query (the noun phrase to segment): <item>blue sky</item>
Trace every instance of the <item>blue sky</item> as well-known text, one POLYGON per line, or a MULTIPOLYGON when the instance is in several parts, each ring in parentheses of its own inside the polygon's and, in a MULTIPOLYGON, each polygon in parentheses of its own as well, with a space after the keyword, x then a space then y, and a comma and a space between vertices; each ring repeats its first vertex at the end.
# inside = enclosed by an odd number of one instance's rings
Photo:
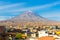
POLYGON ((26 11, 30 10, 38 15, 42 16, 51 20, 53 20, 60 21, 60 0, 0 0, 0 20, 4 20, 11 19, 11 18, 19 15, 25 12, 26 11))

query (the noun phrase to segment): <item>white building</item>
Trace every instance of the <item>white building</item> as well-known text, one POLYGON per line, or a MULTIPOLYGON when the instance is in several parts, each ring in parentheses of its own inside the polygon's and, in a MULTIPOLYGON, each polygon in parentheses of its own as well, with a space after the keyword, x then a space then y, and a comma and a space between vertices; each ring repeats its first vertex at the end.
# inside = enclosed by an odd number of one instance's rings
POLYGON ((38 31, 38 37, 47 36, 48 36, 48 34, 44 32, 47 32, 45 31, 41 30, 43 31, 38 31))

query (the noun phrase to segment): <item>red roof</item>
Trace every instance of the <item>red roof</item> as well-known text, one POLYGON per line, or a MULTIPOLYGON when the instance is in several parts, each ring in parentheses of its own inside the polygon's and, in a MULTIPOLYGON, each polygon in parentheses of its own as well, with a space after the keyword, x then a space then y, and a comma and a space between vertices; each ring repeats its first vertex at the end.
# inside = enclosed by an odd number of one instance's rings
POLYGON ((46 36, 45 37, 41 37, 37 39, 39 40, 55 40, 55 38, 54 37, 46 36))

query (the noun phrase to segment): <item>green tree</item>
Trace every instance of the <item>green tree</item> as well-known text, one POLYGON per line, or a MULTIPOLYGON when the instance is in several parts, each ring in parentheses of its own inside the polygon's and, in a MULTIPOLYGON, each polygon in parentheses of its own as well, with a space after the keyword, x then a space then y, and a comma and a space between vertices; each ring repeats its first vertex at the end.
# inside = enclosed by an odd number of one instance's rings
POLYGON ((22 38, 22 34, 21 33, 17 33, 15 37, 17 39, 21 39, 22 38))

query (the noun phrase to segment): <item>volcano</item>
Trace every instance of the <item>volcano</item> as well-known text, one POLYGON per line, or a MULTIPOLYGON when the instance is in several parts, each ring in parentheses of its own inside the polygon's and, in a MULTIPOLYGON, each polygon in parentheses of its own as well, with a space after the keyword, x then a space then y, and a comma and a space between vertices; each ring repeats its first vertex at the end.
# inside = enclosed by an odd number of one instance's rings
POLYGON ((49 20, 41 16, 37 15, 34 13, 30 11, 26 11, 28 12, 25 12, 22 14, 18 16, 13 18, 10 20, 9 21, 21 22, 48 22, 49 20))
POLYGON ((31 11, 27 11, 22 14, 11 19, 4 22, 12 22, 12 24, 15 23, 15 24, 19 23, 23 23, 26 22, 24 23, 30 22, 35 23, 35 22, 39 23, 43 23, 45 25, 49 24, 52 25, 52 24, 56 25, 60 24, 60 22, 53 21, 45 18, 39 15, 36 15, 36 13, 34 13, 31 11))
POLYGON ((17 23, 19 23, 24 22, 22 23, 27 22, 39 22, 45 24, 58 24, 60 22, 53 21, 43 17, 39 15, 35 15, 37 14, 31 11, 27 11, 22 14, 9 20, 9 21, 17 23))

